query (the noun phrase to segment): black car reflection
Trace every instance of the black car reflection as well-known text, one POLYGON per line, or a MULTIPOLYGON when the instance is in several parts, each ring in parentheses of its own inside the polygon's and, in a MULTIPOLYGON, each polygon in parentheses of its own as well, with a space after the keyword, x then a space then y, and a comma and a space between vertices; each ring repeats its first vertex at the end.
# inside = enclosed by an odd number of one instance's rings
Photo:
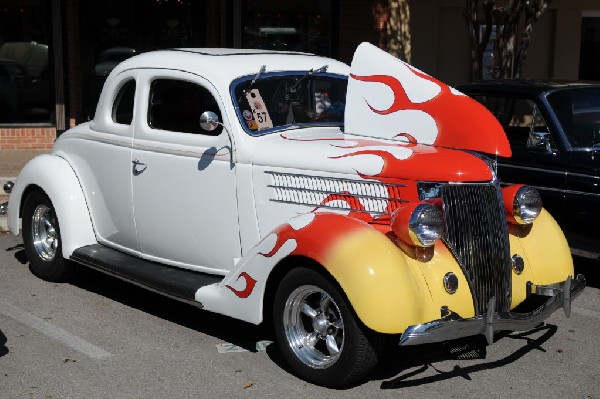
POLYGON ((0 123, 33 122, 48 121, 50 113, 50 96, 49 83, 47 79, 33 77, 23 66, 11 59, 0 58, 0 123))
POLYGON ((503 183, 525 183, 536 187, 542 196, 545 206, 553 215, 564 230, 572 250, 573 254, 600 260, 600 83, 510 80, 478 82, 460 86, 456 88, 483 103, 501 122, 510 141, 513 155, 510 159, 498 159, 498 175, 503 183))

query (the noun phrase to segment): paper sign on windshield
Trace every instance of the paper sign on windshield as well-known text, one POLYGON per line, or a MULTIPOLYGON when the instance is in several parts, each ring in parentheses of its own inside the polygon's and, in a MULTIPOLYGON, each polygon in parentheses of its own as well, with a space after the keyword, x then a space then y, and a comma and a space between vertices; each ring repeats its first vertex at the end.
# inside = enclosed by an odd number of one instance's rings
POLYGON ((246 98, 250 106, 252 113, 257 124, 259 130, 271 128, 273 127, 273 124, 264 101, 258 90, 259 89, 253 89, 246 93, 245 94, 246 98))

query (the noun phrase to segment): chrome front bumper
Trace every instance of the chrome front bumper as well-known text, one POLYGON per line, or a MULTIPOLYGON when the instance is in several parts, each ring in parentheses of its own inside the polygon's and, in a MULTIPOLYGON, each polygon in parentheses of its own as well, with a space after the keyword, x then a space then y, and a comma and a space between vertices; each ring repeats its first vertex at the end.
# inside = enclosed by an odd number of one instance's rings
POLYGON ((574 279, 570 277, 562 283, 544 286, 528 286, 529 293, 546 299, 544 303, 532 311, 526 313, 508 312, 496 312, 496 298, 491 298, 488 303, 486 314, 466 319, 442 319, 419 325, 409 326, 400 338, 399 345, 404 346, 439 342, 472 336, 484 333, 489 344, 493 343, 495 331, 526 331, 532 329, 541 323, 556 310, 562 307, 567 317, 570 317, 571 301, 581 293, 586 285, 586 281, 584 275, 579 275, 574 279))

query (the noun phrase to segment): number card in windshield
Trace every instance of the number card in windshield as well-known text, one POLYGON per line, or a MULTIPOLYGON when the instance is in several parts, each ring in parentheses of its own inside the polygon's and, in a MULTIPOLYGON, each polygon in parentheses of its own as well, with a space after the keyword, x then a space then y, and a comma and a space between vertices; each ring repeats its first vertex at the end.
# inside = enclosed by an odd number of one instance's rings
POLYGON ((259 130, 271 128, 273 127, 273 123, 269 115, 267 108, 263 99, 258 90, 259 89, 253 89, 246 93, 245 94, 246 98, 250 106, 252 113, 257 124, 259 130))

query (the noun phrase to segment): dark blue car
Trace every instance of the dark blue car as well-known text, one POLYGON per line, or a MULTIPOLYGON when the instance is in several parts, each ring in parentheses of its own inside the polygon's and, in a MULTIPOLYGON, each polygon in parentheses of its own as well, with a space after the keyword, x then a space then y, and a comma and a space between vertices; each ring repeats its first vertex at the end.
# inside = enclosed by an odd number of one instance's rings
POLYGON ((498 158, 498 174, 501 181, 508 184, 519 182, 535 186, 542 196, 544 204, 564 230, 574 255, 600 260, 600 82, 570 82, 514 80, 499 80, 478 82, 459 86, 456 88, 483 103, 499 120, 503 126, 510 142, 513 154, 511 158, 498 158))

